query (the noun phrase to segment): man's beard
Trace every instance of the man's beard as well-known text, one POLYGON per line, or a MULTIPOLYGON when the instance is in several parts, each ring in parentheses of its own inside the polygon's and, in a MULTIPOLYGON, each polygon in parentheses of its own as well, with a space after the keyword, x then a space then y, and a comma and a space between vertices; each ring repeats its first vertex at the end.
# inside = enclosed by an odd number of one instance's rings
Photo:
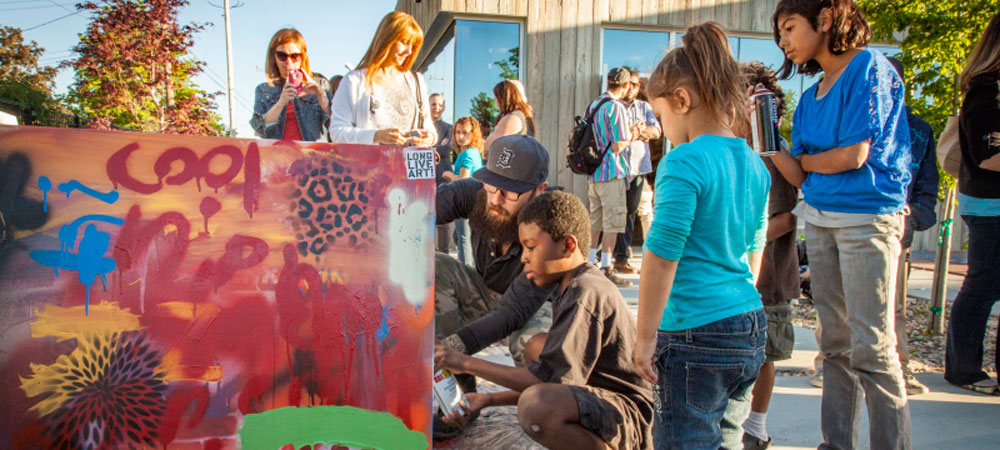
POLYGON ((627 95, 623 96, 623 101, 626 103, 631 104, 637 98, 637 94, 635 95, 627 95))
MULTIPOLYGON (((491 236, 496 242, 503 243, 513 243, 519 241, 517 215, 510 215, 504 210, 498 206, 492 206, 488 204, 485 189, 478 191, 475 203, 469 218, 470 228, 487 236, 491 236), (490 210, 497 212, 499 214, 491 214, 490 210)), ((523 195, 530 195, 528 192, 523 195)))

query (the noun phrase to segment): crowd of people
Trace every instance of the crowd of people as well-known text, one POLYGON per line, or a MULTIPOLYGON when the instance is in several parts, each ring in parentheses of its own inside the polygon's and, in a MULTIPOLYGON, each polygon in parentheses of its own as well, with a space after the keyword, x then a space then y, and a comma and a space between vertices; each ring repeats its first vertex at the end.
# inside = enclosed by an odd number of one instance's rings
MULTIPOLYGON (((496 123, 482 124, 471 116, 444 123, 445 96, 428 93, 423 77, 411 69, 424 37, 414 18, 398 11, 385 16, 358 67, 344 76, 335 89, 310 71, 304 39, 294 29, 279 30, 267 48, 267 81, 258 87, 253 125, 260 137, 436 148, 438 162, 436 214, 439 251, 435 258, 435 368, 453 371, 468 400, 462 414, 434 417, 434 439, 452 439, 486 407, 516 404, 520 425, 528 436, 548 448, 767 448, 766 416, 775 378, 774 362, 789 358, 794 342, 789 301, 799 296, 798 220, 803 220, 813 299, 819 315, 817 381, 822 387, 821 448, 855 449, 862 404, 868 407, 870 448, 912 448, 908 397, 927 390, 908 373, 904 315, 908 249, 914 231, 933 227, 937 185, 933 131, 905 105, 902 66, 867 46, 872 34, 861 10, 850 0, 780 0, 771 18, 775 42, 786 58, 776 73, 758 62, 738 64, 731 55, 726 30, 712 22, 688 28, 682 46, 668 52, 641 87, 639 74, 622 67, 607 73, 607 88, 586 110, 602 160, 588 181, 588 203, 549 184, 550 152, 536 140, 532 108, 519 81, 503 80, 492 90, 501 114, 496 123), (778 96, 778 117, 784 116, 784 98, 777 81, 797 73, 822 76, 801 97, 793 116, 790 141, 782 140, 779 152, 762 156, 750 148, 753 93, 764 88, 778 96), (636 216, 644 237, 637 320, 632 316, 617 286, 632 284, 618 274, 637 272, 628 262, 636 216), (470 356, 506 338, 516 365, 507 366, 470 356), (652 188, 647 179, 653 172, 649 141, 663 137, 674 145, 659 161, 652 188), (510 389, 500 393, 477 393, 477 377, 510 389), (456 242, 458 259, 448 255, 450 237, 456 242)), ((965 97, 959 117, 962 158, 958 210, 969 227, 969 269, 949 321, 945 380, 972 391, 1000 396, 1000 388, 983 368, 983 340, 990 309, 1000 297, 1000 266, 988 262, 1000 247, 1000 17, 994 16, 959 77, 965 97)))

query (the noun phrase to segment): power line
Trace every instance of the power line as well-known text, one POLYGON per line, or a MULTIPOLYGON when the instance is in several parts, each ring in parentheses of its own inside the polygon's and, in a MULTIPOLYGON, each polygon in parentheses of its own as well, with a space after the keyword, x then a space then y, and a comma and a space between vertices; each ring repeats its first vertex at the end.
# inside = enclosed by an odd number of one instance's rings
POLYGON ((83 11, 78 11, 62 16, 56 18, 40 24, 27 28, 22 29, 22 31, 30 31, 50 24, 55 22, 78 14, 83 11))
POLYGON ((60 7, 65 8, 65 5, 55 4, 53 5, 30 6, 22 7, 16 7, 12 8, 0 9, 0 12, 19 11, 27 10, 44 9, 55 7, 60 7))

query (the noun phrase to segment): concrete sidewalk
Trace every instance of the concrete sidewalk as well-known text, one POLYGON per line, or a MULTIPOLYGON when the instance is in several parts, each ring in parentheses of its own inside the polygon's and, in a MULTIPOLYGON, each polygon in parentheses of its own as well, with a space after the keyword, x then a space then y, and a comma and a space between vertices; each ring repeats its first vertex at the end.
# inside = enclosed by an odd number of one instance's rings
MULTIPOLYGON (((1000 398, 973 393, 950 385, 937 373, 916 374, 919 380, 930 388, 931 393, 910 397, 913 449, 998 450, 1000 446, 1000 398)), ((767 429, 773 440, 771 449, 815 449, 822 441, 820 423, 821 389, 810 386, 807 376, 784 376, 778 375, 767 419, 767 429)), ((792 359, 776 363, 777 370, 795 371, 813 368, 813 362, 818 350, 812 329, 795 327, 796 341, 792 359)), ((909 281, 909 297, 930 299, 932 271, 913 269, 909 281)), ((634 282, 634 286, 620 289, 635 315, 638 301, 638 275, 623 275, 634 282)), ((962 276, 948 274, 948 299, 950 304, 961 286, 962 276)), ((859 449, 868 449, 868 422, 863 417, 857 444, 859 449)), ((640 258, 634 258, 629 262, 639 269, 641 262, 640 258)), ((996 316, 1000 310, 998 305, 991 315, 996 316)), ((639 255, 642 249, 634 248, 634 254, 639 255)))

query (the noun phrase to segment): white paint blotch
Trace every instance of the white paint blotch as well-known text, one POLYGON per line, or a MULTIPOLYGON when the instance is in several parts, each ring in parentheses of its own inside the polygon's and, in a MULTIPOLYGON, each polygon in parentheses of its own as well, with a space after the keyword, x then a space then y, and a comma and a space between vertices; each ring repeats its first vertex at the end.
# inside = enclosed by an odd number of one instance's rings
POLYGON ((421 201, 407 203, 407 195, 404 190, 397 188, 388 192, 388 202, 390 215, 389 232, 390 245, 389 260, 389 281, 402 287, 409 304, 420 306, 424 302, 430 284, 428 273, 428 246, 424 239, 431 234, 430 212, 427 204, 421 201))

